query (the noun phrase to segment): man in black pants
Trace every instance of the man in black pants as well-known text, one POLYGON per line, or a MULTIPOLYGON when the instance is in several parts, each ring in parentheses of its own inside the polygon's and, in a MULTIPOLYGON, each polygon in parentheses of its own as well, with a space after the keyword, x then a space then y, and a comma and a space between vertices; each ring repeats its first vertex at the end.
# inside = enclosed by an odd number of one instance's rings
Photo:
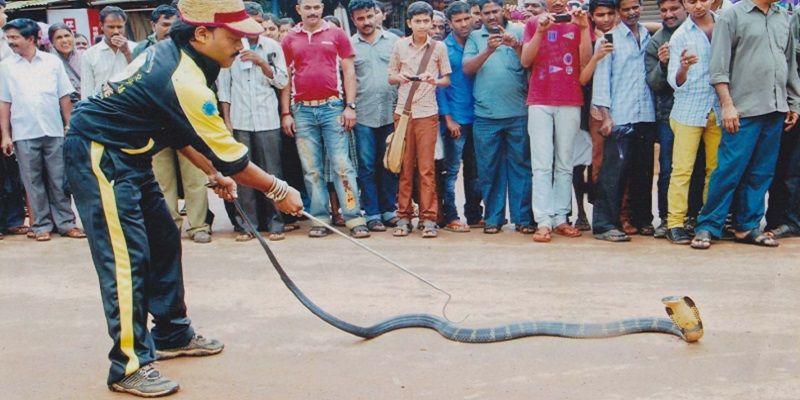
POLYGON ((299 194, 284 182, 266 173, 248 161, 248 149, 235 141, 219 115, 216 97, 212 88, 221 67, 229 67, 242 47, 241 39, 244 35, 261 33, 263 29, 246 14, 241 0, 180 0, 178 7, 181 21, 172 26, 171 41, 163 41, 150 48, 121 74, 103 85, 100 93, 79 104, 71 120, 71 129, 65 144, 66 175, 87 233, 93 259, 99 278, 109 334, 115 342, 109 354, 111 362, 108 381, 109 389, 145 397, 164 396, 180 389, 177 383, 164 377, 150 365, 157 359, 218 354, 224 348, 222 343, 196 334, 192 328, 184 300, 179 232, 170 215, 152 171, 151 155, 168 146, 176 149, 207 174, 218 195, 229 201, 236 197, 236 181, 266 193, 281 211, 297 214, 302 210, 299 194), (154 326, 150 332, 147 327, 147 314, 153 315, 154 326))

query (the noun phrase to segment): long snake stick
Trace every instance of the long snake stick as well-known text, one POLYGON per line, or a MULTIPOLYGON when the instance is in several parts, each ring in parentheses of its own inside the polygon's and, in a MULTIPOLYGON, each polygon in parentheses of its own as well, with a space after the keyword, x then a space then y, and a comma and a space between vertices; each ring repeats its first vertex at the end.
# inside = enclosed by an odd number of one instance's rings
MULTIPOLYGON (((428 314, 409 314, 397 316, 368 327, 364 327, 352 324, 340 319, 325 311, 314 303, 302 292, 285 272, 265 240, 254 227, 239 205, 238 201, 234 200, 235 207, 250 233, 256 237, 282 280, 289 290, 308 310, 321 319, 336 328, 365 339, 370 339, 391 331, 406 328, 424 328, 434 330, 447 339, 467 343, 490 343, 532 336, 553 336, 573 338, 600 338, 647 332, 654 332, 675 335, 688 342, 695 342, 703 336, 703 325, 694 302, 688 297, 673 296, 662 299, 670 318, 638 318, 615 321, 607 323, 571 323, 548 321, 528 321, 487 328, 467 328, 456 325, 440 317, 428 314)), ((443 293, 449 294, 405 268, 361 244, 355 243, 423 281, 443 293)))

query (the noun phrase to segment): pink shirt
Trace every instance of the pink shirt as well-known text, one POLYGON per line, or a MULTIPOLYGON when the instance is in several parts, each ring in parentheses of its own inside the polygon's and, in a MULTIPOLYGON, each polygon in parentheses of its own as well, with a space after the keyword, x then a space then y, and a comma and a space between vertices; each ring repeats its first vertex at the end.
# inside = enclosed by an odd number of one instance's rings
MULTIPOLYGON (((581 106, 583 102, 581 86, 579 81, 580 69, 580 55, 579 48, 581 36, 580 28, 576 25, 571 23, 554 23, 543 34, 538 53, 532 64, 528 92, 527 105, 572 106, 581 106)), ((533 37, 538 27, 538 18, 532 18, 526 23, 524 35, 524 43, 528 43, 533 37)))
MULTIPOLYGON (((394 46, 389 65, 389 74, 395 74, 399 73, 409 76, 416 76, 421 62, 428 45, 435 46, 425 71, 435 77, 442 77, 451 74, 452 70, 450 64, 445 44, 428 38, 426 45, 418 48, 413 45, 413 40, 411 36, 397 40, 394 46)), ((438 105, 436 99, 436 86, 421 82, 414 96, 411 109, 412 118, 423 118, 438 114, 438 105)), ((402 114, 412 83, 410 82, 399 86, 398 93, 398 99, 395 111, 396 114, 402 114)))
POLYGON ((315 32, 311 33, 303 30, 303 23, 299 24, 288 33, 281 43, 287 65, 292 71, 292 85, 294 100, 299 101, 321 100, 334 96, 341 96, 342 90, 342 84, 339 72, 339 59, 349 58, 355 55, 349 38, 343 30, 325 21, 315 32))

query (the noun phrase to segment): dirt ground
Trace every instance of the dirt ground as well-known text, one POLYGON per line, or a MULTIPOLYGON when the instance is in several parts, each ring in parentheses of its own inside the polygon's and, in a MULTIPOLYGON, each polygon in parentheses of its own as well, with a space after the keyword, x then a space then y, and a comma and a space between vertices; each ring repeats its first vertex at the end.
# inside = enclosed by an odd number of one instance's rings
MULTIPOLYGON (((604 321, 632 317, 665 315, 659 299, 668 295, 689 295, 697 302, 707 331, 701 342, 690 345, 671 335, 645 334, 596 341, 538 337, 495 344, 465 344, 450 342, 432 331, 415 329, 397 331, 367 342, 330 327, 303 308, 279 280, 257 242, 236 243, 218 202, 213 202, 218 224, 213 243, 204 245, 184 240, 184 270, 189 310, 197 331, 227 344, 223 354, 203 359, 176 359, 157 364, 164 374, 181 382, 181 391, 173 398, 192 399, 469 399, 797 399, 800 394, 800 260, 800 239, 784 240, 777 250, 721 242, 705 253, 638 236, 629 244, 607 244, 585 236, 578 239, 555 238, 551 244, 537 244, 509 227, 499 235, 441 233, 440 239, 393 238, 387 233, 373 235, 366 243, 453 293, 448 313, 455 320, 469 314, 464 326, 485 326, 527 320, 604 321)), ((130 397, 109 392, 105 385, 109 346, 96 277, 86 243, 58 237, 48 244, 17 237, 8 237, 0 245, 0 384, 7 399, 113 399, 130 397)), ((321 307, 349 322, 368 325, 403 312, 440 313, 444 296, 341 238, 308 239, 304 229, 271 246, 296 282, 321 307)))

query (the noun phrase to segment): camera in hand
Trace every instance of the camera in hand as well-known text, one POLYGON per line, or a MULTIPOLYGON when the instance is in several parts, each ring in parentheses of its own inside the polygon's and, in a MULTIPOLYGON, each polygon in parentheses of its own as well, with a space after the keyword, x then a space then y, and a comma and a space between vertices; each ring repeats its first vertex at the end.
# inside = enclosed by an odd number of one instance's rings
POLYGON ((487 26, 487 30, 489 34, 500 34, 501 32, 499 27, 495 27, 487 26))
POLYGON ((557 23, 564 23, 571 22, 572 18, 573 17, 569 14, 556 14, 558 15, 554 15, 554 22, 557 23))
POLYGON ((606 42, 614 44, 613 43, 613 34, 609 32, 604 34, 604 38, 606 41, 606 42))

